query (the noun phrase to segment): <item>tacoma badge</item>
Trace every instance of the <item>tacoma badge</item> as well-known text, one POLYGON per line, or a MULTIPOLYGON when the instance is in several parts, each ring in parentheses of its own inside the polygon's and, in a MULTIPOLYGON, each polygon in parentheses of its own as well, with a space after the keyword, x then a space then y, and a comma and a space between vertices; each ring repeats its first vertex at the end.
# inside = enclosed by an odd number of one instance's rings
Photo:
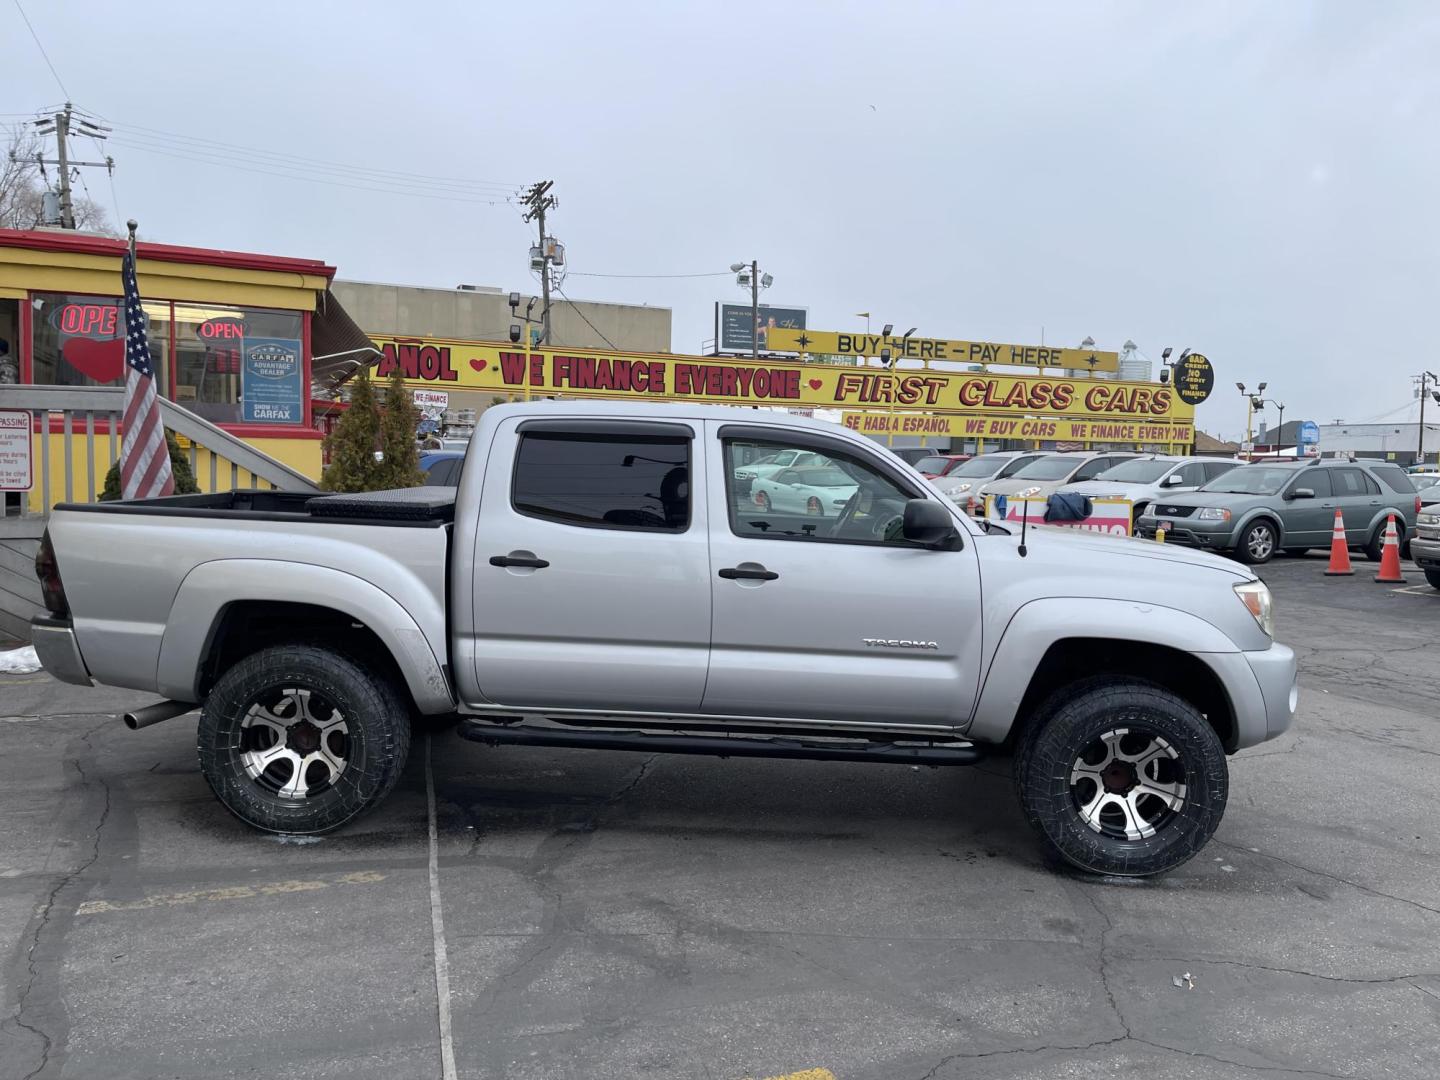
POLYGON ((905 639, 887 639, 866 638, 862 639, 867 647, 874 647, 929 650, 938 650, 938 643, 934 641, 929 641, 905 639))

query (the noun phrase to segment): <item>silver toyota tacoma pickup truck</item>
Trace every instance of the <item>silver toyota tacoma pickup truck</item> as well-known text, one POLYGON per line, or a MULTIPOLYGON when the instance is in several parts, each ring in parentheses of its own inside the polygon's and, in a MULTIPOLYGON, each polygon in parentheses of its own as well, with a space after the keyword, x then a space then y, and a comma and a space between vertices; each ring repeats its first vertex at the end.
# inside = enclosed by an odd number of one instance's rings
POLYGON ((1295 655, 1272 639, 1271 594, 1246 568, 1209 554, 1044 526, 1017 531, 971 520, 927 481, 876 444, 836 426, 770 411, 552 401, 489 408, 471 441, 458 487, 328 496, 256 491, 56 507, 36 563, 49 613, 32 624, 38 655, 57 679, 154 691, 169 700, 126 716, 133 728, 199 709, 199 767, 221 802, 255 828, 313 834, 339 827, 387 795, 405 764, 414 718, 459 715, 459 734, 481 743, 944 765, 974 763, 988 751, 1012 750, 1018 801, 1041 839, 1065 860, 1096 873, 1144 876, 1178 866, 1208 842, 1227 804, 1227 754, 1281 734, 1295 716, 1295 655), (780 508, 753 498, 747 465, 791 449, 824 455, 824 496, 780 508))

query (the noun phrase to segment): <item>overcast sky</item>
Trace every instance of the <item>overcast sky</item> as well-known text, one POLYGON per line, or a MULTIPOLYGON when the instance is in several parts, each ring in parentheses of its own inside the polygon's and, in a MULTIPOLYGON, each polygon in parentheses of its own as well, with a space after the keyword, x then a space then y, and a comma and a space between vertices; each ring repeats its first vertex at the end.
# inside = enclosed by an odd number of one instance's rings
MULTIPOLYGON (((73 101, 114 123, 115 203, 152 240, 322 258, 348 278, 450 287, 463 281, 526 290, 529 229, 502 194, 534 179, 554 179, 561 205, 552 222, 576 273, 696 274, 755 257, 776 278, 769 301, 808 307, 812 328, 859 328, 856 311, 932 336, 1040 343, 1075 345, 1088 334, 1110 350, 1132 337, 1153 360, 1167 344, 1205 352, 1217 370, 1217 394, 1199 410, 1200 426, 1232 437, 1244 429, 1243 400, 1232 384, 1266 381, 1291 418, 1363 420, 1407 404, 1414 372, 1440 366, 1433 318, 1440 276, 1440 4, 1416 3, 744 3, 251 3, 22 1, 73 101), (293 178, 296 157, 390 171, 394 177, 309 166, 326 184, 293 178), (415 175, 465 179, 466 188, 421 184, 415 175), (362 189, 392 185, 475 201, 362 189)), ((675 351, 695 351, 710 333, 713 301, 743 299, 729 277, 659 280, 572 277, 564 285, 570 297, 671 306, 675 351)), ((0 4, 0 114, 26 114, 64 97, 10 0, 0 4)), ((89 171, 90 193, 112 205, 103 171, 89 171)))

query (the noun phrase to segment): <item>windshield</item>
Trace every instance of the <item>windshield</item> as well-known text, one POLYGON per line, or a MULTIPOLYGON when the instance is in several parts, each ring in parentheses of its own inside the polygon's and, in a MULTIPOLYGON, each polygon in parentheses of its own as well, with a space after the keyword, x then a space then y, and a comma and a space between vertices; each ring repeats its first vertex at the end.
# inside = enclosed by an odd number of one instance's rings
POLYGON ((993 455, 982 455, 965 462, 947 475, 951 477, 961 477, 972 478, 993 476, 1000 471, 1008 461, 1014 460, 1009 457, 997 457, 993 455))
POLYGON ((932 473, 936 474, 943 473, 950 460, 945 457, 932 455, 922 458, 915 463, 914 468, 923 473, 932 473))
POLYGON ((1236 468, 1203 486, 1200 491, 1210 492, 1267 495, 1277 493, 1289 479, 1296 475, 1296 469, 1270 466, 1249 465, 1236 468))
POLYGON ((1013 479, 1055 480, 1064 478, 1086 459, 1074 456, 1055 456, 1038 459, 1013 474, 1013 479))
POLYGON ((1109 482, 1126 483, 1152 483, 1158 480, 1176 465, 1174 461, 1147 459, 1134 459, 1120 464, 1098 474, 1095 479, 1109 482))

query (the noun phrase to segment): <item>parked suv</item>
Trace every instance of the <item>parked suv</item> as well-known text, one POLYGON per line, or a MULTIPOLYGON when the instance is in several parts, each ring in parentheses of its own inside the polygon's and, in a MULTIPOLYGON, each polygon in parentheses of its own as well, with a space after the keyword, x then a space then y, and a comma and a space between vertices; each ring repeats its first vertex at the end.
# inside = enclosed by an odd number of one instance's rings
POLYGON ((1402 546, 1413 535, 1420 503, 1408 476, 1394 464, 1330 459, 1305 462, 1269 462, 1249 464, 1232 470, 1193 493, 1157 500, 1138 521, 1137 533, 1150 539, 1163 529, 1168 540, 1217 551, 1232 552, 1242 561, 1251 564, 1266 563, 1279 549, 1295 555, 1330 543, 1336 509, 1342 512, 1348 546, 1363 547, 1370 560, 1380 560, 1387 517, 1393 513, 1402 546))
POLYGON ((986 498, 990 496, 1006 496, 1012 498, 1043 499, 1071 483, 1090 480, 1121 462, 1138 457, 1136 452, 1105 451, 1057 454, 1049 454, 1028 464, 1006 479, 997 479, 982 486, 972 501, 971 508, 975 513, 983 513, 986 498))
POLYGON ((1429 584, 1436 589, 1440 589, 1440 488, 1432 487, 1421 491, 1417 497, 1422 501, 1422 508, 1417 517, 1416 533, 1411 546, 1411 556, 1424 574, 1429 584))
POLYGON ((1132 502, 1132 522, 1137 520, 1156 498, 1193 491, 1244 463, 1237 459, 1203 459, 1165 455, 1148 455, 1122 462, 1099 474, 1095 479, 1066 485, 1061 491, 1082 494, 1092 498, 1122 498, 1132 502))

